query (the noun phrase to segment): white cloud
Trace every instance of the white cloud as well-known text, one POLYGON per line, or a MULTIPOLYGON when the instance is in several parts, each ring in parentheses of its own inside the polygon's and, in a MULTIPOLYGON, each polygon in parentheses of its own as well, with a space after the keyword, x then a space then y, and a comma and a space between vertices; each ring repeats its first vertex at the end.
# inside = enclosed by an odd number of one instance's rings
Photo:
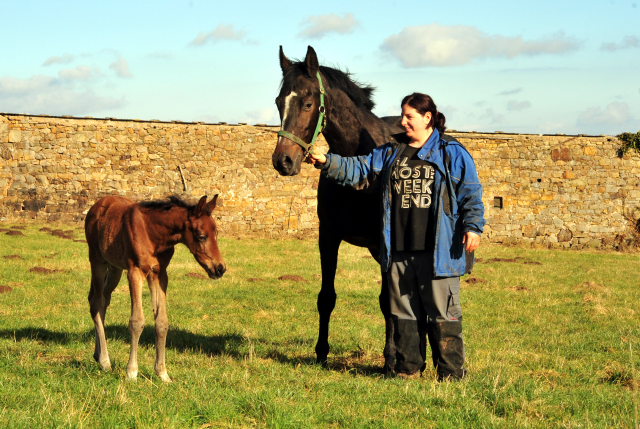
POLYGON ((65 54, 61 56, 53 56, 44 61, 43 66, 47 66, 49 65, 58 63, 63 64, 67 64, 73 61, 76 58, 72 55, 68 54, 65 54))
POLYGON ((601 111, 600 107, 589 108, 580 114, 577 121, 577 125, 582 126, 607 125, 623 125, 633 120, 628 104, 615 101, 608 105, 605 111, 601 111))
POLYGON ((222 40, 236 40, 241 41, 245 36, 245 32, 241 30, 237 31, 233 30, 233 25, 226 25, 220 24, 216 29, 206 34, 201 32, 198 35, 190 44, 196 46, 201 46, 205 44, 210 41, 215 42, 222 40))
POLYGON ((522 36, 508 37, 483 33, 475 27, 458 25, 454 26, 449 26, 433 23, 423 26, 405 27, 400 33, 389 36, 382 44, 381 49, 396 57, 406 68, 430 66, 442 67, 464 65, 476 59, 492 57, 502 57, 511 58, 521 55, 559 54, 578 49, 580 43, 566 36, 561 32, 548 38, 535 41, 524 41, 522 36))
POLYGON ((518 88, 510 90, 506 90, 499 93, 496 95, 511 95, 519 93, 524 89, 521 87, 518 88))
POLYGON ((636 48, 640 47, 640 38, 633 36, 625 36, 620 44, 617 44, 613 42, 607 43, 602 43, 600 49, 601 50, 611 51, 615 51, 621 49, 636 48))
POLYGON ((94 71, 90 67, 86 66, 78 66, 74 69, 63 69, 59 71, 60 78, 70 81, 86 81, 94 77, 94 71))
POLYGON ((507 109, 510 111, 520 111, 531 107, 531 103, 529 101, 525 101, 519 102, 515 100, 509 100, 507 104, 507 109))
POLYGON ((347 13, 342 17, 341 17, 333 13, 326 15, 310 16, 303 24, 304 28, 298 35, 299 37, 313 39, 321 39, 326 35, 331 33, 346 34, 352 33, 355 27, 359 25, 359 23, 351 13, 347 13))
POLYGON ((254 124, 261 123, 269 125, 275 125, 280 124, 280 120, 278 110, 274 107, 270 108, 264 108, 252 111, 246 112, 242 121, 250 124, 254 124))
POLYGON ((115 71, 118 77, 125 78, 132 78, 133 76, 129 70, 128 64, 126 60, 120 56, 118 56, 117 60, 109 65, 109 68, 115 71))
POLYGON ((22 79, 7 77, 0 78, 0 111, 18 113, 83 116, 106 109, 113 109, 123 107, 126 103, 123 98, 119 100, 100 96, 91 90, 86 88, 80 89, 76 88, 75 84, 48 76, 39 75, 26 79, 22 79))

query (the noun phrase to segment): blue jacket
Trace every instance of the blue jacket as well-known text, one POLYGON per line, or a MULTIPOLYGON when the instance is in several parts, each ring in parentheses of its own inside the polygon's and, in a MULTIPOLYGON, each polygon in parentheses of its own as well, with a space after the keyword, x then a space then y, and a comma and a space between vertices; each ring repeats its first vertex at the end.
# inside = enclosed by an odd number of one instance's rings
MULTIPOLYGON (((434 192, 436 204, 432 204, 430 214, 436 221, 434 263, 434 275, 440 277, 452 277, 464 275, 466 267, 465 252, 462 238, 464 233, 471 231, 481 234, 485 224, 482 197, 482 189, 472 157, 462 145, 454 141, 448 142, 440 138, 439 132, 435 129, 418 153, 418 157, 433 164, 436 170, 434 185, 434 192)), ((377 189, 381 186, 381 266, 384 273, 389 269, 391 257, 391 171, 398 154, 404 151, 406 134, 394 135, 391 142, 375 148, 371 154, 354 157, 344 157, 334 154, 327 154, 327 161, 322 167, 323 174, 337 183, 359 189, 377 189)))

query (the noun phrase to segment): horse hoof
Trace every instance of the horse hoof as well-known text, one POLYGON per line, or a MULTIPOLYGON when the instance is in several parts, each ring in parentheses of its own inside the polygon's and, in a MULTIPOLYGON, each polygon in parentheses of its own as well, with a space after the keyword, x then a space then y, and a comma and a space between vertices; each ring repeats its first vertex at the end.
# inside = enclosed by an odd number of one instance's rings
POLYGON ((130 371, 132 372, 127 371, 127 377, 129 381, 135 381, 137 378, 138 371, 137 370, 135 371, 130 371))
POLYGON ((161 378, 162 381, 166 383, 170 383, 172 382, 171 378, 166 374, 168 373, 163 373, 165 374, 159 374, 158 377, 161 378))

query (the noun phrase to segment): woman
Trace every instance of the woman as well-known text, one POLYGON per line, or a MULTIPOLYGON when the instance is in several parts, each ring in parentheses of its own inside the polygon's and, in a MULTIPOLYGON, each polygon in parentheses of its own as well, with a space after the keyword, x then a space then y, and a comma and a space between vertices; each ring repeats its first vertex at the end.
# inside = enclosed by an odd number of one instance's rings
POLYGON ((381 260, 382 270, 387 274, 396 348, 395 375, 405 378, 419 378, 425 367, 427 336, 432 350, 432 359, 439 379, 462 379, 465 375, 461 309, 459 300, 460 282, 459 278, 466 270, 465 252, 472 252, 479 246, 481 233, 485 222, 483 216, 482 190, 471 155, 458 142, 442 140, 446 120, 429 95, 414 93, 402 99, 402 122, 405 132, 393 136, 391 142, 376 148, 369 155, 343 158, 335 154, 309 155, 309 161, 318 166, 327 177, 341 184, 361 189, 379 185, 382 199, 381 260))

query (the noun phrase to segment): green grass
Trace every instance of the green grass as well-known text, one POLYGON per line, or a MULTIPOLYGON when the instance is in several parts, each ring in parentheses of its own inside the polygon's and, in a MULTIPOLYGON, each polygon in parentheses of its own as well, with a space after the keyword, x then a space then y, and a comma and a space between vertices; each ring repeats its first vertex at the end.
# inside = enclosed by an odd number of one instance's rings
MULTIPOLYGON (((462 294, 468 379, 459 383, 436 383, 432 369, 414 382, 383 378, 379 371, 385 328, 378 308, 379 270, 365 249, 342 245, 336 284, 338 300, 331 322, 329 370, 313 364, 318 321, 315 304, 319 285, 319 258, 315 240, 220 239, 220 246, 230 269, 220 281, 189 278, 188 273, 204 273, 183 245, 179 247, 169 268, 167 366, 174 383, 164 384, 153 374, 154 330, 148 290, 145 294, 146 327, 141 338, 138 381, 127 382, 129 298, 125 279, 115 291, 105 324, 113 371, 101 372, 92 357, 94 334, 87 301, 90 273, 85 243, 60 238, 40 231, 44 224, 27 224, 22 237, 0 233, 0 283, 13 289, 0 295, 0 422, 3 427, 165 427, 188 428, 227 427, 374 427, 495 428, 528 427, 637 428, 640 308, 639 255, 599 252, 582 252, 483 245, 477 253, 481 259, 472 276, 485 282, 463 282, 462 294), (286 274, 302 276, 307 282, 281 281, 277 278, 286 274), (57 271, 48 275, 29 271, 35 266, 57 271), (490 260, 520 258, 512 262, 490 260)), ((82 229, 74 229, 76 239, 84 239, 82 229)))

